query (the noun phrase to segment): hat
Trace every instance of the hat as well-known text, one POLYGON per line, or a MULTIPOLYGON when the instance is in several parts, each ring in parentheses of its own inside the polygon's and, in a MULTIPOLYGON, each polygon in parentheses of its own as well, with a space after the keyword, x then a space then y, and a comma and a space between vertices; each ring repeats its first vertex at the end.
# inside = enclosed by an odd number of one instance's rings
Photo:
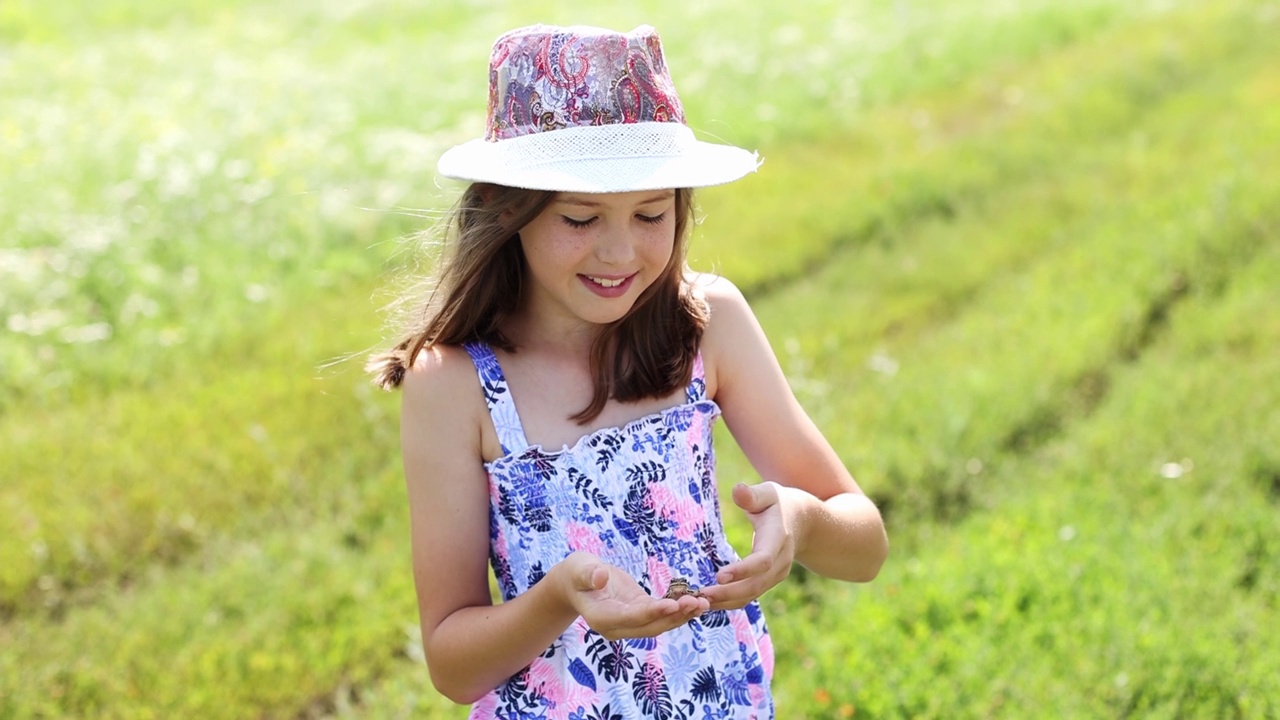
POLYGON ((530 189, 591 193, 620 192, 725 184, 756 170, 760 163, 757 154, 741 148, 697 140, 685 122, 683 109, 667 70, 658 35, 652 27, 642 26, 626 34, 592 27, 557 27, 537 25, 511 31, 496 39, 489 63, 489 100, 485 136, 451 148, 440 157, 437 170, 444 177, 530 189))

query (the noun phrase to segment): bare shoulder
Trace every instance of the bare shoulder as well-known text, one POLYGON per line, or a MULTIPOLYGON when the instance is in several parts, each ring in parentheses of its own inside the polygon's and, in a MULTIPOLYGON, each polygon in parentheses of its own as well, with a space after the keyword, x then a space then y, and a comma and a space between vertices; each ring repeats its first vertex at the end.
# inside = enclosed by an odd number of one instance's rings
POLYGON ((466 351, 460 347, 441 345, 422 348, 406 372, 402 385, 406 403, 436 402, 443 397, 453 401, 472 393, 465 392, 476 383, 474 365, 466 351))
POLYGON ((402 385, 402 429, 405 434, 429 434, 437 438, 449 438, 451 442, 467 441, 478 449, 481 445, 482 418, 487 414, 474 364, 466 351, 456 346, 437 345, 422 349, 405 375, 402 385))
POLYGON ((731 302, 746 302, 745 297, 739 288, 727 278, 713 273, 706 273, 694 272, 689 274, 688 280, 695 294, 714 306, 716 303, 731 302))
POLYGON ((475 373, 475 367, 467 351, 459 346, 438 344, 425 347, 418 353, 406 374, 406 384, 412 379, 421 385, 435 383, 456 381, 475 373))
POLYGON ((699 273, 691 276, 690 281, 694 294, 706 303, 710 311, 710 320, 705 333, 712 335, 717 335, 733 331, 734 327, 748 318, 754 317, 746 298, 739 288, 727 278, 709 273, 699 273))
POLYGON ((707 375, 708 390, 714 396, 720 380, 733 374, 731 368, 736 359, 741 357, 743 351, 758 352, 762 332, 746 298, 739 288, 727 278, 707 273, 701 273, 690 278, 694 293, 705 301, 709 309, 709 320, 703 334, 701 348, 707 375))

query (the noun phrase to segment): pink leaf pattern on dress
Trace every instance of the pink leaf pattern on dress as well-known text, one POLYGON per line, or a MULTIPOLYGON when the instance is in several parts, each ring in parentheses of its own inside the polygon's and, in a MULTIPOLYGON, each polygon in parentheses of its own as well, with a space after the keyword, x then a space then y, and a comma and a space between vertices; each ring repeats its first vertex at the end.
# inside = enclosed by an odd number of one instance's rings
MULTIPOLYGON (((698 356, 685 403, 628 423, 590 433, 571 446, 553 451, 527 444, 508 385, 490 349, 482 344, 466 344, 484 384, 494 390, 486 396, 491 412, 512 421, 498 431, 506 455, 486 465, 492 491, 490 555, 505 601, 522 593, 545 571, 575 550, 586 550, 630 573, 651 594, 662 595, 673 577, 684 576, 695 588, 712 585, 716 570, 738 558, 725 537, 713 473, 712 426, 720 408, 705 396, 701 360, 698 356)), ((675 720, 773 717, 770 689, 774 655, 760 605, 754 602, 739 610, 712 612, 658 637, 608 642, 579 618, 533 663, 473 706, 471 718, 517 717, 524 718, 660 717, 675 720)))

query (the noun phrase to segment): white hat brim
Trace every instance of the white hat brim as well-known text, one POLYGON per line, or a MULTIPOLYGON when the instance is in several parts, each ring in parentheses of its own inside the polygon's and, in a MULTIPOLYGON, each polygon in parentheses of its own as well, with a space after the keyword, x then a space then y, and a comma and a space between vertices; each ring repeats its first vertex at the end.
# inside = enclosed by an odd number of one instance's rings
POLYGON ((483 182, 526 189, 591 193, 625 192, 685 187, 705 187, 732 182, 756 170, 761 163, 757 154, 741 148, 696 140, 688 127, 678 123, 636 123, 562 128, 499 141, 473 140, 447 150, 438 161, 438 172, 445 177, 472 182, 483 182))

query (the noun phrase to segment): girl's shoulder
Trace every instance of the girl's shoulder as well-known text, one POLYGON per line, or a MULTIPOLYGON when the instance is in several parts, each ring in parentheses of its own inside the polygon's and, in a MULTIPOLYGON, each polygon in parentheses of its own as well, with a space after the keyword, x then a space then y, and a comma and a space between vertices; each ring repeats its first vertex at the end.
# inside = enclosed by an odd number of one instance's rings
POLYGON ((413 424, 419 429, 453 436, 457 440, 471 440, 478 450, 489 441, 484 430, 488 412, 476 367, 469 353, 460 346, 438 344, 422 348, 407 370, 402 385, 402 424, 413 424))
POLYGON ((708 391, 714 395, 721 372, 743 349, 751 347, 759 326, 746 298, 739 288, 727 278, 709 273, 693 273, 688 278, 693 294, 705 303, 708 309, 708 320, 702 335, 700 349, 703 359, 708 391))
POLYGON ((436 344, 423 347, 412 361, 405 374, 405 384, 413 383, 419 391, 432 389, 443 390, 446 386, 455 385, 475 375, 476 369, 469 353, 461 346, 436 344))
POLYGON ((746 298, 740 289, 726 277, 708 273, 691 273, 687 278, 693 295, 705 303, 709 311, 709 321, 705 331, 703 342, 707 342, 727 333, 731 334, 740 329, 743 321, 755 317, 746 298))
POLYGON ((694 297, 704 302, 708 306, 713 322, 717 310, 732 312, 740 312, 749 308, 745 296, 734 283, 725 277, 711 273, 691 272, 686 275, 686 280, 694 297))

